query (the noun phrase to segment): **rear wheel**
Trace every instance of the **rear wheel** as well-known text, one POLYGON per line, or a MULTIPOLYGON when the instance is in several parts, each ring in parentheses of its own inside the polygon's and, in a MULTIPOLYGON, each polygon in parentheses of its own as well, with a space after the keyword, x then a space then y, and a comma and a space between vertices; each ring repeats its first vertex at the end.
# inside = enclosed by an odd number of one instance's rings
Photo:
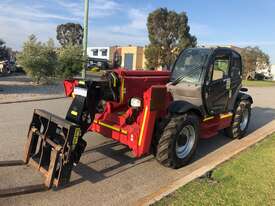
POLYGON ((240 138, 241 138, 246 134, 250 120, 251 114, 251 103, 247 100, 242 100, 238 105, 238 106, 235 111, 232 122, 230 127, 225 129, 226 135, 233 139, 240 138))
POLYGON ((198 133, 199 121, 197 116, 192 114, 185 114, 180 116, 172 116, 169 121, 166 125, 162 133, 157 145, 156 158, 163 166, 174 168, 178 168, 187 164, 191 159, 194 155, 197 147, 198 141, 198 133))

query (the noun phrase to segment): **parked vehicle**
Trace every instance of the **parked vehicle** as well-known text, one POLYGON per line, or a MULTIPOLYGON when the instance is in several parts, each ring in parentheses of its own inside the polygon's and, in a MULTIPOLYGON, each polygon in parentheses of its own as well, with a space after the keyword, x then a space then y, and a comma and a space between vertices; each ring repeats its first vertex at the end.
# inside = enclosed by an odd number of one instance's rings
POLYGON ((61 118, 42 110, 35 110, 29 129, 24 162, 35 167, 46 176, 45 186, 49 188, 67 184, 73 167, 78 164, 87 144, 83 137, 87 131, 94 131, 130 147, 135 157, 139 157, 152 152, 159 163, 167 167, 179 168, 187 164, 194 156, 198 146, 199 138, 206 139, 216 136, 221 129, 231 138, 242 138, 246 133, 250 120, 252 97, 246 94, 247 89, 242 88, 242 65, 241 56, 232 49, 218 47, 216 48, 193 48, 182 51, 175 63, 171 72, 167 71, 133 71, 118 69, 108 72, 103 78, 94 80, 66 80, 64 83, 66 95, 74 97, 65 119, 61 118))

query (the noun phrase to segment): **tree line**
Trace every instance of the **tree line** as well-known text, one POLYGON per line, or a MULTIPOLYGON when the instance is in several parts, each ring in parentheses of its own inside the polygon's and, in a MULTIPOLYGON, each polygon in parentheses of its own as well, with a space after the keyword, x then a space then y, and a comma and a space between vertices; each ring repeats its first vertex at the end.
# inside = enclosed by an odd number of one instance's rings
POLYGON ((22 52, 17 55, 17 62, 21 65, 28 75, 32 78, 34 82, 38 84, 42 82, 48 82, 53 78, 59 77, 64 78, 69 78, 74 76, 78 74, 81 70, 84 62, 82 48, 83 30, 80 24, 68 23, 57 26, 56 30, 57 34, 56 36, 61 46, 59 48, 55 46, 53 39, 49 39, 46 43, 40 42, 35 35, 31 35, 25 43, 24 43, 22 52))
POLYGON ((256 75, 257 73, 259 74, 264 70, 268 70, 270 76, 271 74, 271 68, 270 59, 269 55, 265 53, 258 47, 246 47, 242 49, 241 48, 240 53, 242 57, 243 67, 243 79, 257 79, 256 75))
MULTIPOLYGON (((145 55, 147 62, 147 68, 171 68, 172 65, 181 51, 186 48, 197 47, 197 39, 194 35, 190 34, 190 27, 188 24, 188 15, 184 12, 178 13, 174 11, 170 11, 166 8, 161 8, 156 10, 149 14, 147 24, 148 31, 149 35, 149 39, 150 43, 145 50, 145 55)), ((243 79, 255 78, 255 73, 259 71, 270 67, 270 60, 269 55, 265 53, 258 47, 247 47, 237 51, 241 54, 243 62, 243 79)))
POLYGON ((6 44, 4 40, 0 39, 0 61, 10 60, 12 55, 12 49, 6 46, 6 44))
MULTIPOLYGON (((57 26, 56 33, 56 37, 61 46, 59 49, 54 45, 54 41, 50 39, 45 43, 38 40, 36 36, 32 35, 29 38, 23 45, 23 50, 17 56, 18 63, 22 66, 29 76, 31 76, 36 83, 40 83, 40 81, 47 81, 53 77, 60 77, 65 78, 72 77, 80 72, 83 65, 86 61, 83 57, 82 45, 83 37, 83 29, 80 24, 68 23, 57 26)), ((149 43, 145 50, 145 55, 148 69, 163 68, 170 68, 179 54, 183 49, 197 46, 197 38, 190 33, 190 28, 187 14, 184 12, 179 13, 171 11, 166 8, 159 8, 148 15, 147 25, 149 36, 149 43)), ((243 79, 253 78, 257 70, 270 67, 270 61, 269 56, 257 47, 247 47, 238 51, 242 54, 244 72, 243 79)), ((4 41, 0 40, 0 60, 8 57, 11 49, 6 47, 4 41)))

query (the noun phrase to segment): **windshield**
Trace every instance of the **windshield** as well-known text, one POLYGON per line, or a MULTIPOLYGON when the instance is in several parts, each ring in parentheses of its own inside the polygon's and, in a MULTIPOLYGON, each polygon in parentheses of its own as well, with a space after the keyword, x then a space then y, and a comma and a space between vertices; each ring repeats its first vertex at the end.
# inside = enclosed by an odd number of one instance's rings
POLYGON ((175 64, 174 67, 171 78, 172 81, 183 81, 193 83, 199 83, 201 82, 202 68, 208 58, 208 57, 210 53, 210 49, 186 49, 186 50, 182 52, 175 64))

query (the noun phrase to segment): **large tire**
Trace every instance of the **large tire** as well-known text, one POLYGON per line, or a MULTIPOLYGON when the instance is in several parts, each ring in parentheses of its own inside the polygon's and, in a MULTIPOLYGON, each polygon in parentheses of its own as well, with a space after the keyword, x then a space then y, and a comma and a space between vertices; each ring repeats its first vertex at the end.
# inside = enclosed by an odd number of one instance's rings
POLYGON ((242 138, 246 134, 250 120, 251 114, 251 102, 247 100, 243 100, 239 102, 234 112, 234 114, 231 125, 230 127, 225 129, 225 131, 226 135, 233 139, 238 139, 242 138))
POLYGON ((179 168, 187 164, 191 159, 194 155, 198 144, 199 134, 199 120, 197 116, 193 114, 185 114, 178 116, 171 116, 168 122, 164 128, 157 145, 156 158, 158 162, 167 167, 174 168, 174 169, 179 168))

